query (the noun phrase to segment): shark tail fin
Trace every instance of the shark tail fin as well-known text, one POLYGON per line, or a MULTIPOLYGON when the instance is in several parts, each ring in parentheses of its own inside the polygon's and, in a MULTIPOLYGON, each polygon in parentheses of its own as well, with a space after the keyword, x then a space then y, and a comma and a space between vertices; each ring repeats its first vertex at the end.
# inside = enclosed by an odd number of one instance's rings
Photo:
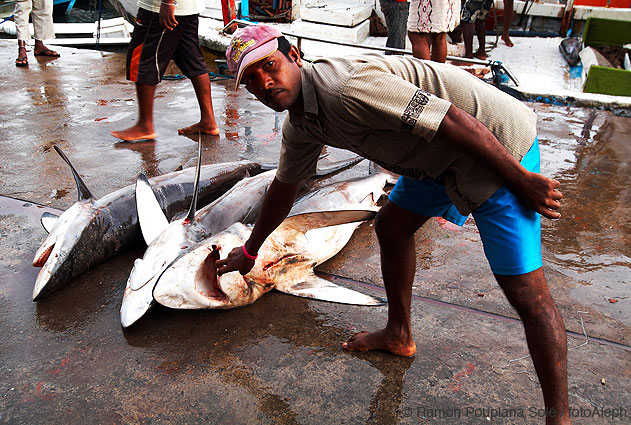
POLYGON ((45 212, 41 215, 40 221, 47 233, 50 233, 57 221, 59 217, 59 216, 56 215, 49 212, 45 212))
POLYGON ((295 283, 277 284, 275 288, 281 292, 296 296, 331 302, 346 304, 372 306, 384 305, 385 301, 335 284, 325 279, 319 277, 312 273, 303 281, 295 283))
POLYGON ((55 145, 56 146, 52 146, 62 159, 67 163, 71 170, 77 187, 78 193, 78 201, 94 198, 91 192, 87 187, 69 160, 59 147, 55 145))
POLYGON ((141 173, 137 178, 136 187, 136 200, 138 217, 143 237, 148 246, 168 225, 168 219, 164 214, 160 205, 152 189, 148 180, 145 175, 141 173))
POLYGON ((197 162, 192 200, 187 215, 187 219, 192 222, 194 220, 197 207, 198 193, 199 183, 201 168, 202 145, 201 138, 201 133, 198 133, 198 151, 197 162))

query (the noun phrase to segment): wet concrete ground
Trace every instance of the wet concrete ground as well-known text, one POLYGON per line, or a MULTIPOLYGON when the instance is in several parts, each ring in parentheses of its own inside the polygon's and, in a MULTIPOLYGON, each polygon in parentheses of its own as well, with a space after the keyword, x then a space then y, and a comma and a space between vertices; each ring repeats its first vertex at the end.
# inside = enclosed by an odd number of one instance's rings
MULTIPOLYGON (((338 344, 356 331, 384 325, 387 308, 352 307, 302 299, 272 292, 248 307, 227 311, 176 311, 158 307, 129 331, 121 330, 118 313, 126 280, 140 247, 114 258, 36 304, 30 300, 37 269, 29 265, 45 234, 38 221, 45 208, 66 209, 76 201, 75 185, 66 166, 51 148, 56 144, 64 150, 97 197, 134 182, 139 171, 153 176, 194 164, 196 142, 175 131, 200 117, 189 80, 163 81, 155 105, 158 140, 151 143, 121 144, 108 133, 132 125, 136 115, 134 86, 124 80, 124 55, 59 47, 62 57, 56 61, 30 57, 29 69, 14 68, 15 41, 0 40, 2 107, 0 126, 0 330, 4 336, 0 349, 0 423, 30 423, 106 422, 115 423, 376 423, 543 423, 540 413, 543 403, 530 358, 509 362, 528 354, 522 327, 491 276, 472 220, 460 229, 438 220, 428 223, 417 235, 418 266, 412 311, 418 352, 414 359, 401 359, 382 353, 347 354, 338 344)), ((560 180, 565 197, 560 221, 543 220, 544 269, 569 333, 569 389, 575 423, 628 423, 631 412, 631 289, 630 150, 631 119, 596 110, 528 104, 538 112, 543 172, 560 180), (627 417, 611 418, 617 411, 627 417)), ((203 136, 203 163, 249 158, 268 163, 276 161, 283 115, 267 109, 244 91, 235 92, 231 81, 212 82, 214 108, 222 133, 217 137, 203 136)), ((370 222, 362 225, 344 250, 319 269, 340 283, 374 295, 383 295, 376 244, 370 222)), ((366 172, 363 166, 346 174, 366 172)))

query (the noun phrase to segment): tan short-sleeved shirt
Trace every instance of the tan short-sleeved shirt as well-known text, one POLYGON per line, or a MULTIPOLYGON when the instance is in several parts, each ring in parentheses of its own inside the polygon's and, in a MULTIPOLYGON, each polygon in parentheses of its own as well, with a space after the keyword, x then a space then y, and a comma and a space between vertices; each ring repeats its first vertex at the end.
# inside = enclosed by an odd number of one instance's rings
POLYGON ((504 183, 483 164, 441 140, 435 134, 451 104, 467 112, 483 123, 516 159, 521 160, 536 138, 536 115, 524 104, 455 66, 420 60, 405 56, 367 54, 353 57, 321 59, 311 64, 304 61, 301 73, 304 114, 290 113, 283 126, 283 136, 279 166, 276 176, 282 182, 294 182, 310 176, 315 170, 318 157, 324 144, 350 150, 394 172, 410 178, 443 179, 447 193, 461 213, 466 215, 483 203, 504 183))

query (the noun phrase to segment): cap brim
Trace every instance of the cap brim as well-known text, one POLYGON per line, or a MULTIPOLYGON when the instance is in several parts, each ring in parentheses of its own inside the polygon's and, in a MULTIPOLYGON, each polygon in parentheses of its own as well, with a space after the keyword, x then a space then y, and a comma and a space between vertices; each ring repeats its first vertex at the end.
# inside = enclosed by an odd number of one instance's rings
POLYGON ((277 38, 275 38, 254 49, 249 52, 242 57, 237 70, 235 89, 239 87, 242 75, 245 69, 252 64, 272 55, 278 48, 278 43, 277 38))

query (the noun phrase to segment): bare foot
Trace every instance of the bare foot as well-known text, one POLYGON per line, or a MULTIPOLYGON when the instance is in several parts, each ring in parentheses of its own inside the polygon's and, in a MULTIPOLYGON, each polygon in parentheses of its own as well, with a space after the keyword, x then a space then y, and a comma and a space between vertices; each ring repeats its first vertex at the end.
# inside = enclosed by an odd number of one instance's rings
POLYGON ((125 130, 119 131, 111 131, 111 135, 119 139, 126 141, 130 141, 151 140, 155 139, 158 135, 151 129, 147 129, 140 126, 136 125, 125 130))
POLYGON ((503 34, 501 37, 501 38, 505 44, 509 47, 513 47, 514 45, 514 44, 511 40, 508 34, 503 34))
MULTIPOLYGON (((462 66, 460 67, 467 66, 472 66, 475 64, 471 62, 457 61, 453 61, 452 63, 458 66, 462 66)), ((472 57, 466 56, 464 57, 467 59, 472 59, 472 57)))
POLYGON ((359 351, 384 350, 396 355, 406 357, 410 357, 414 355, 416 351, 416 346, 414 342, 411 338, 398 338, 388 334, 385 328, 381 330, 371 333, 363 331, 352 336, 346 341, 342 343, 342 347, 346 350, 351 351, 359 351))
POLYGON ((473 54, 473 58, 474 57, 481 60, 486 60, 487 58, 486 52, 482 49, 480 49, 473 54))
POLYGON ((220 129, 215 125, 205 124, 200 121, 199 123, 186 127, 178 129, 178 134, 196 134, 198 133, 212 135, 219 135, 220 129))

